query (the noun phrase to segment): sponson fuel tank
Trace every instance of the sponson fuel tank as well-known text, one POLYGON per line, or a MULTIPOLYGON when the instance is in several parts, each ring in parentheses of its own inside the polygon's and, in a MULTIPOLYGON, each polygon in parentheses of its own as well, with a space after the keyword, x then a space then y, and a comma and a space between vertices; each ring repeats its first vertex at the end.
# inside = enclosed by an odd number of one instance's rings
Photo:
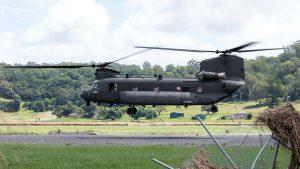
POLYGON ((166 105, 173 104, 182 105, 195 105, 200 103, 205 104, 210 104, 216 102, 218 98, 219 99, 223 97, 226 97, 226 94, 217 93, 211 94, 202 94, 187 92, 172 92, 164 91, 160 92, 152 91, 127 91, 120 93, 120 101, 125 103, 132 104, 139 104, 144 105, 142 104, 153 105, 166 105))

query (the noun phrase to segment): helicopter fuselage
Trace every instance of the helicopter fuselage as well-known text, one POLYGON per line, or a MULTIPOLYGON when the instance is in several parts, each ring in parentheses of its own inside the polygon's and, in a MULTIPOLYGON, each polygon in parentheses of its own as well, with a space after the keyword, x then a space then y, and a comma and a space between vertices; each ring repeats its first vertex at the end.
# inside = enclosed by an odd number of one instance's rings
POLYGON ((82 93, 81 96, 87 102, 120 104, 139 105, 206 105, 213 104, 229 96, 240 87, 246 83, 242 80, 206 80, 202 81, 197 78, 164 78, 161 76, 156 78, 140 78, 118 77, 107 78, 95 80, 91 89, 82 93))

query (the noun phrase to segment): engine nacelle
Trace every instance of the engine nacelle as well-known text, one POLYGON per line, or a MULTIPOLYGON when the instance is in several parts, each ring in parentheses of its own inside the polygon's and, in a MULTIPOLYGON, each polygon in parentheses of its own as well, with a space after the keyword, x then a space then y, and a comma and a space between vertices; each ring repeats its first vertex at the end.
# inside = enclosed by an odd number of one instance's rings
POLYGON ((202 81, 209 80, 222 80, 226 79, 226 77, 225 72, 218 73, 216 72, 212 72, 202 71, 200 72, 196 75, 198 79, 202 81))

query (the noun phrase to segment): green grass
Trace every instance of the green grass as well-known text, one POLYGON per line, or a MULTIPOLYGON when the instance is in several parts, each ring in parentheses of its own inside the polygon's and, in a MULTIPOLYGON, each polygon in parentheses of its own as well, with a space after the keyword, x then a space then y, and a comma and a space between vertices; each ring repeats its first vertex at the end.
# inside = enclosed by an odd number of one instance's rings
MULTIPOLYGON (((219 109, 217 113, 207 116, 206 123, 236 123, 251 124, 255 120, 259 113, 268 108, 265 106, 257 106, 257 102, 253 101, 247 102, 238 102, 222 103, 218 103, 217 105, 219 109), (250 120, 236 119, 238 120, 220 120, 221 117, 225 115, 231 115, 241 112, 251 113, 254 117, 250 120)), ((184 108, 184 106, 176 107, 178 106, 166 106, 166 111, 161 112, 161 114, 157 119, 150 120, 143 118, 139 118, 140 122, 157 122, 178 123, 182 123, 197 122, 196 120, 192 120, 191 117, 200 113, 206 114, 205 112, 201 112, 201 106, 189 106, 188 108, 184 108), (180 118, 170 119, 168 115, 172 112, 184 112, 184 117, 180 118)), ((98 120, 91 119, 85 119, 65 118, 60 119, 54 119, 51 121, 60 122, 96 122, 98 120)), ((122 118, 115 121, 122 122, 131 122, 132 118, 125 114, 124 114, 122 118)), ((296 109, 300 112, 300 100, 293 103, 296 109)))
MULTIPOLYGON (((130 135, 187 135, 192 136, 201 135, 205 135, 207 134, 204 129, 200 125, 196 126, 172 126, 168 125, 164 126, 143 126, 145 125, 137 126, 133 125, 123 126, 73 126, 75 125, 69 126, 61 126, 56 126, 0 126, 0 134, 47 134, 50 132, 57 132, 58 130, 61 132, 84 132, 100 134, 105 135, 125 135, 123 134, 130 135)), ((251 134, 268 133, 267 129, 261 130, 263 129, 255 127, 247 126, 208 126, 209 130, 215 135, 222 134, 246 134, 251 128, 251 134)))
MULTIPOLYGON (((22 109, 16 113, 12 113, 0 112, 0 122, 4 123, 8 122, 12 123, 25 122, 34 122, 38 121, 45 122, 98 122, 111 124, 116 123, 128 124, 128 126, 58 126, 0 126, 0 134, 24 133, 43 134, 47 134, 47 133, 60 130, 64 132, 95 132, 98 134, 112 134, 116 135, 120 134, 141 135, 183 135, 181 134, 190 135, 202 135, 206 132, 199 126, 178 126, 166 125, 166 123, 189 123, 193 122, 198 123, 197 120, 191 120, 191 116, 199 113, 201 109, 201 106, 191 106, 187 108, 182 107, 178 108, 175 106, 166 106, 166 111, 161 113, 161 115, 156 119, 152 120, 140 119, 140 122, 132 122, 132 118, 125 114, 122 119, 112 122, 108 122, 99 120, 78 118, 80 119, 68 118, 57 119, 50 112, 40 113, 36 113, 22 109), (169 113, 174 111, 185 113, 185 117, 176 119, 169 119, 169 113), (149 123, 159 124, 159 126, 150 126, 149 123)), ((234 123, 251 124, 258 114, 267 107, 257 107, 255 102, 251 101, 251 102, 221 103, 218 104, 219 108, 219 112, 208 117, 205 123, 220 123, 218 124, 234 123), (234 114, 235 113, 245 111, 254 115, 253 120, 218 120, 224 115, 234 114)), ((250 128, 249 126, 209 126, 214 134, 239 134, 246 134, 250 128)), ((300 110, 300 99, 293 104, 298 111, 300 110)), ((262 131, 259 129, 255 129, 250 132, 253 133, 265 133, 269 131, 262 131)))
POLYGON ((101 168, 106 169, 116 168, 129 169, 138 169, 142 168, 146 169, 161 168, 152 161, 152 158, 160 159, 167 163, 171 164, 175 167, 180 167, 183 162, 191 157, 198 150, 194 147, 160 146, 85 146, 77 146, 55 145, 33 145, 1 144, 0 147, 2 168, 29 169, 37 168, 50 169, 72 169, 76 168, 97 169, 101 168))
MULTIPOLYGON (((235 146, 225 146, 225 149, 236 165, 243 169, 246 169, 251 168, 253 162, 257 155, 260 150, 260 147, 256 146, 245 146, 241 147, 235 146)), ((221 166, 226 165, 227 167, 231 167, 231 165, 225 157, 216 146, 208 146, 204 148, 208 154, 209 161, 217 165, 221 166)), ((274 156, 275 151, 273 147, 269 146, 267 146, 263 152, 260 159, 259 159, 255 168, 263 169, 267 169, 272 168, 272 164, 274 156)), ((282 148, 279 150, 278 161, 278 168, 287 168, 288 165, 290 160, 290 151, 282 148)))
MULTIPOLYGON (((91 169, 95 168, 111 168, 109 169, 118 168, 126 169, 143 168, 145 169, 162 168, 152 161, 152 157, 158 159, 176 168, 181 167, 185 161, 190 161, 193 155, 198 152, 199 147, 193 146, 173 146, 169 145, 165 146, 161 145, 157 146, 108 146, 82 145, 78 146, 72 145, 41 145, 19 144, 1 144, 0 145, 0 168, 29 169, 33 168, 52 169, 60 169, 87 168, 91 169)), ((230 155, 238 165, 249 169, 259 149, 259 147, 225 147, 230 155)), ((215 146, 201 147, 209 154, 208 156, 210 161, 216 164, 230 166, 221 153, 217 150, 215 146)), ((271 164, 274 151, 268 147, 266 152, 264 153, 263 160, 258 164, 264 168, 268 168, 271 164)), ((286 168, 286 166, 289 161, 289 153, 281 148, 278 160, 279 168, 286 168)))
MULTIPOLYGON (((212 115, 207 116, 206 123, 238 123, 251 124, 256 118, 260 111, 261 112, 268 107, 257 107, 257 102, 253 101, 248 102, 242 102, 220 103, 218 105, 220 111, 212 115), (239 112, 245 112, 253 114, 255 116, 250 120, 220 120, 221 117, 225 115, 231 115, 239 112)), ((19 112, 12 113, 2 112, 0 110, 0 122, 32 122, 36 121, 67 122, 103 122, 103 120, 88 119, 78 118, 64 118, 58 119, 53 115, 51 115, 51 112, 39 113, 34 113, 33 111, 29 111, 22 108, 19 112)), ((191 119, 191 116, 201 113, 201 106, 189 106, 188 108, 184 108, 184 105, 178 108, 175 106, 166 106, 166 111, 163 111, 159 117, 153 120, 148 120, 141 117, 140 122, 157 122, 164 123, 162 122, 171 123, 182 123, 197 122, 191 119), (182 112, 186 115, 182 118, 174 119, 169 119, 169 113, 174 111, 178 112, 182 112)), ((115 122, 123 122, 130 123, 133 119, 126 114, 124 114, 122 118, 115 122)), ((294 105, 297 110, 300 111, 300 100, 294 102, 294 105)))

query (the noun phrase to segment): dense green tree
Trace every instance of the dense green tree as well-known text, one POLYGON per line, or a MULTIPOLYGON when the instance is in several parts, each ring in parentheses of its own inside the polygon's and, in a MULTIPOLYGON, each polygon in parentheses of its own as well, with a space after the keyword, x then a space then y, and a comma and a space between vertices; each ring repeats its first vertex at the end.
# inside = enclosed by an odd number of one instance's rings
MULTIPOLYGON (((4 69, 5 63, 0 63, 0 97, 18 101, 26 102, 26 107, 38 112, 43 111, 53 111, 59 116, 68 116, 75 113, 80 116, 89 117, 94 116, 98 118, 104 118, 107 113, 106 109, 100 110, 88 109, 84 107, 84 102, 79 96, 80 91, 88 88, 90 83, 93 82, 95 69, 90 68, 72 69, 4 69), (86 115, 84 112, 88 112, 86 115)), ((284 52, 275 57, 270 57, 260 56, 255 59, 245 60, 246 80, 247 86, 238 90, 229 100, 245 100, 252 99, 257 100, 265 98, 276 100, 278 98, 285 98, 289 95, 293 101, 300 98, 300 42, 298 41, 288 46, 284 52)), ((195 60, 190 60, 186 66, 177 66, 170 64, 164 68, 158 65, 151 66, 150 62, 144 61, 142 68, 138 65, 124 65, 116 63, 111 65, 117 70, 123 75, 128 74, 132 76, 152 76, 155 74, 162 74, 166 77, 185 78, 194 77, 200 66, 199 62, 195 60)), ((36 63, 30 62, 26 65, 37 65, 36 63)), ((61 63, 57 65, 68 64, 74 64, 72 63, 61 63)), ((145 113, 139 113, 145 118, 145 113)))

